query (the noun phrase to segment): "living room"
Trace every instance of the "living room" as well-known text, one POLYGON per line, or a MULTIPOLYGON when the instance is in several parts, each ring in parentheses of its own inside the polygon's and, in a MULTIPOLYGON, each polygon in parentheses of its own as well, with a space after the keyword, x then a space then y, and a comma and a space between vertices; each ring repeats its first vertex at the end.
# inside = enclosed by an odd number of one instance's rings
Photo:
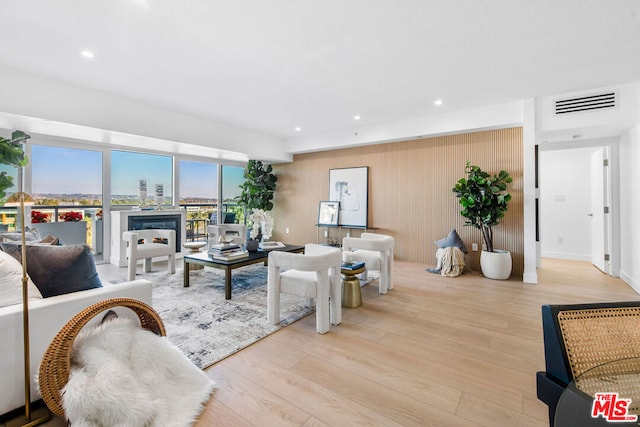
MULTIPOLYGON (((477 231, 464 225, 452 187, 462 177, 467 159, 494 173, 505 168, 512 176, 510 209, 495 234, 496 244, 513 254, 513 271, 510 280, 526 291, 541 279, 541 244, 557 236, 538 235, 536 203, 563 196, 536 185, 538 152, 601 146, 609 151, 611 206, 608 277, 640 291, 637 228, 633 215, 638 204, 637 146, 640 139, 640 67, 637 56, 638 8, 634 2, 543 5, 523 5, 519 12, 511 3, 401 6, 382 3, 295 7, 279 4, 253 6, 209 5, 199 2, 184 8, 138 1, 121 7, 74 4, 59 6, 7 5, 2 34, 12 42, 0 49, 0 126, 3 136, 18 128, 30 134, 32 145, 165 154, 178 161, 200 161, 241 168, 250 158, 272 163, 279 180, 272 213, 275 220, 273 240, 302 244, 324 240, 324 230, 316 227, 319 202, 328 198, 330 169, 366 166, 369 170, 369 227, 396 238, 395 258, 409 272, 436 264, 436 241, 455 227, 467 245, 483 243, 477 231), (604 93, 616 93, 616 105, 610 109, 561 115, 555 113, 556 101, 604 93), (80 56, 81 49, 94 49, 94 59, 80 56), (453 33, 448 27, 455 20, 464 24, 453 33), (598 27, 611 30, 605 35, 586 30, 598 27), (55 27, 44 16, 55 16, 55 27), (576 24, 569 35, 565 27, 576 24)), ((469 269, 479 271, 479 251, 469 251, 469 269)), ((108 170, 105 166, 104 195, 110 195, 108 170)), ((113 207, 104 203, 104 215, 107 221, 113 207)), ((178 188, 172 188, 174 200, 179 198, 178 188)))

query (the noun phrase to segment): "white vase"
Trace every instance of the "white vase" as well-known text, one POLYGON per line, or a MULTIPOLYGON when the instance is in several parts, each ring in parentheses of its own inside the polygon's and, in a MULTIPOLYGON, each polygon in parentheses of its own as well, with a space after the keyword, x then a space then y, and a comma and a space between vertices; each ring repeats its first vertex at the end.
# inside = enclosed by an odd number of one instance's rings
POLYGON ((482 272, 485 277, 498 280, 505 280, 510 277, 512 266, 512 259, 509 251, 501 250, 496 250, 493 252, 488 252, 483 250, 481 253, 480 262, 482 272))

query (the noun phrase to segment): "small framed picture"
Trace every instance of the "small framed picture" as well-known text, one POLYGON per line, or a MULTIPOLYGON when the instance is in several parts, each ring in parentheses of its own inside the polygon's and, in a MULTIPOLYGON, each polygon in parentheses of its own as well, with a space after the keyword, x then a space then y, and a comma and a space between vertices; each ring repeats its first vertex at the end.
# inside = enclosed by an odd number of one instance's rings
POLYGON ((318 225, 331 226, 338 226, 339 206, 339 201, 319 201, 318 225))

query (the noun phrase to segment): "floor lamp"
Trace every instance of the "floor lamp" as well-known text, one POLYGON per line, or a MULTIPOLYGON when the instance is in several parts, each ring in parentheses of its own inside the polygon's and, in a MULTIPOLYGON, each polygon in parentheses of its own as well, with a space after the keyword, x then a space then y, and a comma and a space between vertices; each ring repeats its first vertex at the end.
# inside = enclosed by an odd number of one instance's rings
POLYGON ((28 297, 28 283, 25 234, 25 205, 33 205, 36 201, 27 193, 20 191, 9 196, 4 206, 14 206, 19 207, 21 234, 21 252, 22 274, 23 325, 24 353, 25 411, 24 417, 14 419, 7 423, 7 427, 12 426, 36 426, 50 419, 48 409, 45 414, 32 415, 30 397, 31 391, 30 358, 29 320, 28 297))

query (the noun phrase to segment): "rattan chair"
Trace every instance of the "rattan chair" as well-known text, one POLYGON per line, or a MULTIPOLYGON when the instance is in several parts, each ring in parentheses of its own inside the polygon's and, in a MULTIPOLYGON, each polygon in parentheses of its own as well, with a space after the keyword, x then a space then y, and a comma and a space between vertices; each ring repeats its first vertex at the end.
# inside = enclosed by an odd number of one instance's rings
POLYGON ((628 409, 635 413, 640 411, 640 392, 637 386, 640 381, 639 374, 629 374, 628 366, 623 363, 609 363, 626 360, 634 362, 633 370, 637 372, 637 363, 640 356, 640 301, 616 302, 564 305, 542 305, 542 313, 546 370, 536 373, 538 398, 548 405, 550 425, 554 425, 555 413, 560 397, 572 380, 580 391, 592 396, 596 393, 612 386, 621 391, 625 390, 628 398, 632 398, 633 406, 628 409), (633 384, 630 388, 626 382, 630 380, 633 384), (614 376, 616 384, 611 383, 614 376), (606 384, 602 382, 606 377, 606 384))
POLYGON ((94 317, 112 308, 119 307, 126 307, 135 313, 140 321, 141 327, 161 336, 166 336, 165 327, 158 313, 149 305, 141 301, 130 298, 113 298, 91 305, 74 316, 59 332, 54 338, 45 352, 40 365, 38 381, 41 395, 48 408, 55 414, 61 417, 65 418, 61 392, 68 382, 71 371, 71 350, 75 339, 83 327, 89 323, 94 317))

